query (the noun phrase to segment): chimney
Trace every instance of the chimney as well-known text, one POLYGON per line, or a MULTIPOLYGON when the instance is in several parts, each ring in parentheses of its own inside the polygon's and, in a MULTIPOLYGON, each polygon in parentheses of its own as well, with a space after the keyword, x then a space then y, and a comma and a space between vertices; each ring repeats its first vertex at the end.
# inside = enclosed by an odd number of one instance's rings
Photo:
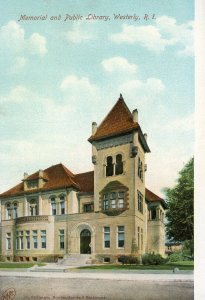
POLYGON ((24 179, 25 181, 28 177, 29 176, 28 173, 24 172, 24 179))
POLYGON ((133 120, 134 122, 138 122, 138 110, 137 109, 133 110, 132 116, 133 114, 133 120))
POLYGON ((144 133, 144 137, 147 143, 147 133, 144 133))
POLYGON ((96 133, 97 129, 97 123, 96 122, 92 122, 92 135, 94 135, 96 133))
POLYGON ((43 174, 44 176, 43 171, 41 168, 39 171, 39 177, 42 178, 43 178, 43 174))

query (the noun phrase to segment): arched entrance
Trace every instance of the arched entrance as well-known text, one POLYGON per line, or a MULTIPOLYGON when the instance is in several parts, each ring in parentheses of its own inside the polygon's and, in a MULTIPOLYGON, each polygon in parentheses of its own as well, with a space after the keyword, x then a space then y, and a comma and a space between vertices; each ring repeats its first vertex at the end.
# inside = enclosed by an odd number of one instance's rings
POLYGON ((91 252, 91 232, 87 229, 83 229, 80 234, 80 253, 83 254, 90 254, 91 252))

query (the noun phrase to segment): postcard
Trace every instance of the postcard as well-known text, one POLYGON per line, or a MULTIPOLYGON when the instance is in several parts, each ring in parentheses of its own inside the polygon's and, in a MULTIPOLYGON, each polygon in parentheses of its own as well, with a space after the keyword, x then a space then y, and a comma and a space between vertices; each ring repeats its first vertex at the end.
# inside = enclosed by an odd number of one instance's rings
POLYGON ((0 299, 179 299, 193 299, 193 204, 194 106, 195 84, 194 75, 194 1, 174 1, 106 0, 102 1, 86 0, 62 0, 18 1, 1 1, 0 6, 0 154, 0 198, 1 204, 0 299), (187 194, 183 186, 187 184, 189 188, 188 201, 183 203, 178 199, 185 199, 187 194))

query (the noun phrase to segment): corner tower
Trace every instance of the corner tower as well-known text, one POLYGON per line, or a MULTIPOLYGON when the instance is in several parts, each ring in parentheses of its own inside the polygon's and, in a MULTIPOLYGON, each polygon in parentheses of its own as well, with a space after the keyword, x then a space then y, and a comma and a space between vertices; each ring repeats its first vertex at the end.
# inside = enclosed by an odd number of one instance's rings
POLYGON ((94 210, 110 215, 118 215, 124 213, 138 216, 145 221, 145 178, 144 173, 146 169, 145 160, 145 153, 150 151, 147 142, 147 135, 142 133, 138 120, 138 113, 136 109, 131 113, 120 93, 120 97, 114 106, 98 127, 95 121, 92 125, 92 136, 88 139, 92 146, 92 161, 94 165, 94 210))

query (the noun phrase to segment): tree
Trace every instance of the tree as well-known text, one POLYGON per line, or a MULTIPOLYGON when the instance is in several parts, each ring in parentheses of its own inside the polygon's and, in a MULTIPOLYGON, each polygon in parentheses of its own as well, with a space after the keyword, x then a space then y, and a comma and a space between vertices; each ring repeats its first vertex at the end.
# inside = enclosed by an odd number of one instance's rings
POLYGON ((167 201, 168 207, 166 215, 167 221, 166 230, 168 238, 174 241, 187 241, 191 244, 193 244, 194 215, 193 201, 194 197, 194 159, 192 158, 183 168, 179 173, 179 177, 176 186, 173 188, 168 188, 165 190, 167 201))

